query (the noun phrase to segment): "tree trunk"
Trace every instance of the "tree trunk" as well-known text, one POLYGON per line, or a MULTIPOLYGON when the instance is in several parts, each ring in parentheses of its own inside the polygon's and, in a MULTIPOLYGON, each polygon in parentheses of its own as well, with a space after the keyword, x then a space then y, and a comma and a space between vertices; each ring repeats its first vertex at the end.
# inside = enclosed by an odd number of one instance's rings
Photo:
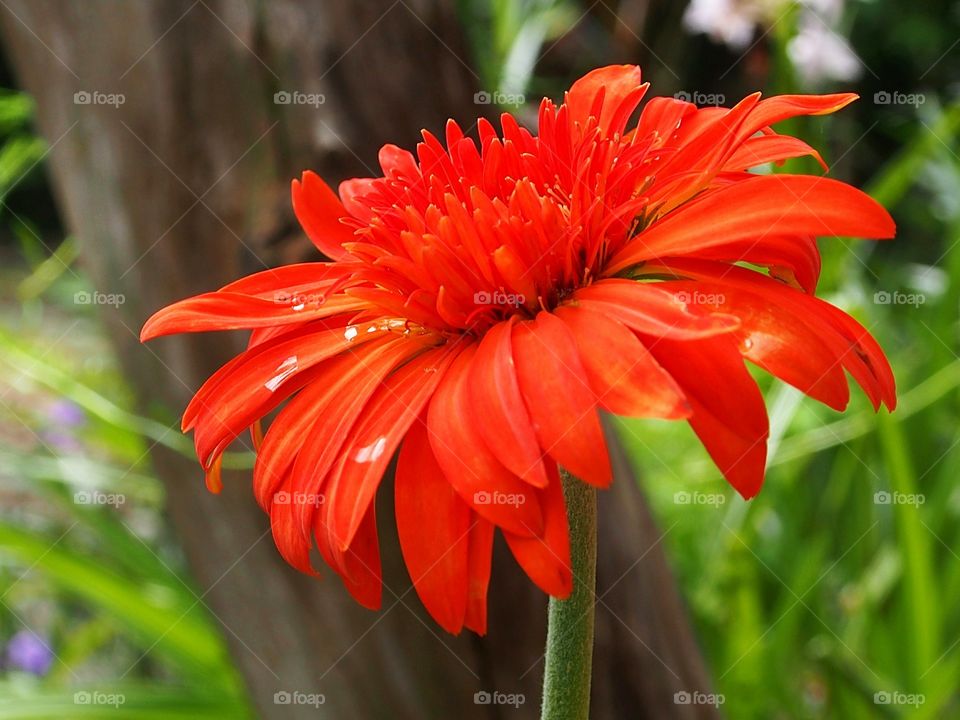
MULTIPOLYGON (((148 314, 173 300, 220 286, 245 273, 309 257, 311 248, 295 225, 289 205, 289 179, 310 167, 330 181, 371 174, 382 142, 415 143, 421 126, 440 132, 448 114, 470 126, 478 109, 471 101, 479 82, 468 65, 452 4, 437 0, 298 1, 190 0, 7 0, 0 12, 5 48, 24 88, 37 99, 40 130, 51 144, 48 160, 55 193, 67 226, 80 239, 86 268, 99 292, 124 294, 126 303, 101 313, 144 412, 169 420, 172 433, 179 431, 174 418, 195 388, 238 348, 239 338, 227 335, 165 338, 143 348, 136 339, 148 314), (276 92, 315 94, 314 104, 277 104, 276 92), (111 94, 122 94, 123 104, 101 104, 111 94)), ((196 462, 154 446, 155 468, 167 487, 169 513, 206 603, 217 617, 261 717, 317 718, 314 709, 273 705, 277 690, 325 693, 321 716, 335 718, 494 718, 501 709, 472 702, 477 690, 526 694, 526 704, 511 717, 537 717, 546 601, 520 573, 499 543, 491 588, 490 635, 448 637, 423 614, 401 563, 387 487, 379 496, 386 593, 382 612, 363 611, 329 575, 321 583, 299 575, 281 561, 249 488, 249 473, 226 473, 222 496, 206 493, 196 462)), ((713 717, 711 709, 673 704, 675 690, 707 690, 706 675, 658 541, 658 533, 628 473, 602 501, 599 588, 615 585, 598 612, 593 718, 713 717), (643 552, 644 559, 620 579, 643 552)))

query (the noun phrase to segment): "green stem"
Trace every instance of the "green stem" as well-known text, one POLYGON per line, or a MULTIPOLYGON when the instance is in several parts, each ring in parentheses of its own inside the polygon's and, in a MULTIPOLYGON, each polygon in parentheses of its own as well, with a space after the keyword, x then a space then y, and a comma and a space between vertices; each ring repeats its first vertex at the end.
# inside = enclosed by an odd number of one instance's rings
POLYGON ((572 593, 568 599, 560 600, 551 597, 549 602, 542 712, 541 720, 588 720, 589 713, 594 630, 597 539, 597 498, 595 489, 562 470, 563 489, 568 513, 572 568, 574 580, 572 593))

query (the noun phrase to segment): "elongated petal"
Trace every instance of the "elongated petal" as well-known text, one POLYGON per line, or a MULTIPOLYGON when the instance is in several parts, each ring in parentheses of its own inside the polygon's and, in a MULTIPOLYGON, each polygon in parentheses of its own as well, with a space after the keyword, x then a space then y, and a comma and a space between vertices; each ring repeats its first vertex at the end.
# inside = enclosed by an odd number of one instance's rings
POLYGON ((549 595, 563 599, 569 596, 573 586, 567 514, 562 488, 556 466, 551 464, 551 477, 547 487, 539 491, 544 510, 545 524, 543 535, 539 537, 520 537, 505 531, 504 536, 515 558, 533 582, 549 595))
MULTIPOLYGON (((709 288, 716 283, 715 293, 730 312, 742 313, 735 305, 741 302, 745 334, 740 336, 741 342, 751 338, 750 347, 744 347, 744 355, 780 377, 834 408, 843 409, 848 393, 840 390, 840 383, 847 387, 839 368, 845 368, 863 389, 877 410, 882 402, 892 409, 896 401, 894 377, 885 355, 866 329, 846 313, 824 301, 744 268, 690 259, 674 259, 664 264, 669 270, 697 280, 702 299, 709 299, 709 288)), ((695 285, 684 292, 696 292, 695 285)))
POLYGON ((607 279, 577 291, 573 297, 574 304, 596 313, 609 315, 635 331, 651 335, 680 339, 695 339, 730 332, 738 327, 739 322, 734 316, 696 312, 674 294, 662 289, 655 284, 623 279, 607 279))
POLYGON ((785 95, 775 96, 761 101, 749 116, 744 126, 742 136, 746 138, 763 129, 789 118, 806 115, 822 115, 832 113, 843 108, 858 98, 857 94, 847 93, 827 95, 785 95))
POLYGON ((530 422, 530 418, 519 388, 512 351, 511 335, 512 323, 508 321, 498 324, 489 330, 479 345, 470 378, 470 400, 477 418, 476 429, 494 456, 509 470, 537 487, 545 487, 547 479, 540 448, 530 422))
POLYGON ((690 424, 719 468, 730 483, 744 498, 754 497, 763 483, 768 431, 768 421, 761 393, 745 367, 734 339, 726 335, 694 341, 679 341, 648 337, 643 339, 658 362, 669 372, 682 388, 693 409, 690 424))
POLYGON ((455 354, 449 348, 441 347, 419 355, 387 378, 364 410, 344 445, 339 462, 328 482, 323 512, 330 534, 342 551, 350 547, 362 520, 367 512, 387 465, 408 429, 429 401, 455 354))
MULTIPOLYGON (((304 302, 274 301, 246 295, 220 291, 193 297, 166 307, 154 314, 145 324, 141 332, 141 341, 175 333, 216 331, 270 327, 283 324, 301 323, 363 309, 363 303, 354 298, 343 295, 336 295, 327 299, 316 298, 308 304, 304 302)), ((281 293, 280 298, 290 297, 281 293)))
POLYGON ((627 120, 642 98, 647 87, 641 83, 641 72, 639 67, 630 65, 616 65, 596 69, 588 73, 575 82, 566 94, 565 103, 571 114, 571 119, 583 127, 590 116, 596 117, 603 136, 609 136, 618 133, 622 134, 627 120))
POLYGON ((495 524, 519 534, 536 535, 542 532, 543 520, 537 494, 531 485, 523 481, 500 463, 475 430, 476 410, 470 403, 471 370, 475 360, 475 348, 471 347, 464 351, 450 369, 431 402, 428 414, 428 424, 431 447, 448 480, 464 500, 480 515, 495 524))
POLYGON ((464 625, 480 635, 485 635, 487 628, 487 595, 491 571, 494 525, 473 511, 470 522, 471 526, 469 544, 468 571, 468 600, 464 625))
POLYGON ((827 166, 818 152, 800 139, 784 135, 762 135, 748 139, 736 149, 724 165, 725 170, 744 170, 772 162, 778 163, 788 159, 806 156, 812 156, 826 170, 827 166))
POLYGON ((841 359, 821 339, 819 323, 807 313, 795 313, 792 307, 777 302, 781 292, 800 293, 757 273, 750 273, 757 277, 753 292, 723 282, 722 277, 714 281, 666 282, 664 286, 684 296, 696 298, 706 307, 737 316, 741 322, 740 328, 734 333, 743 356, 773 374, 836 410, 843 410, 849 401, 849 391, 841 359))
POLYGON ((340 329, 331 330, 323 329, 261 348, 251 350, 244 360, 233 367, 228 375, 218 379, 218 391, 214 396, 205 384, 194 397, 201 407, 196 420, 194 441, 201 463, 207 466, 211 457, 225 448, 241 431, 276 407, 311 378, 311 370, 322 361, 352 347, 356 347, 377 337, 382 332, 377 324, 368 324, 347 332, 340 329), (373 332, 367 332, 367 328, 374 328, 373 332))
POLYGON ((371 610, 379 610, 382 600, 382 575, 376 519, 375 506, 371 504, 364 515, 350 547, 344 551, 337 565, 342 568, 339 573, 346 588, 358 603, 371 610))
POLYGON ((540 445, 551 457, 578 477, 594 485, 606 487, 611 479, 611 469, 604 438, 586 373, 576 349, 575 339, 562 321, 551 313, 541 312, 533 322, 519 323, 513 330, 513 350, 520 390, 526 402, 540 445))
POLYGON ((645 259, 688 254, 713 246, 748 239, 759 241, 768 236, 802 235, 888 238, 893 236, 895 227, 887 211, 866 194, 848 185, 828 178, 791 175, 772 175, 753 178, 711 191, 679 208, 641 233, 614 256, 607 270, 610 275, 645 259))
POLYGON ((395 491, 396 522, 402 553, 415 588, 428 612, 448 632, 458 635, 463 625, 467 608, 470 523, 473 514, 446 479, 432 452, 424 419, 413 424, 402 445, 397 464, 395 491))
POLYGON ((353 233, 339 221, 348 214, 334 192, 320 177, 311 171, 305 171, 300 181, 294 179, 291 184, 292 203, 295 215, 311 241, 324 255, 336 260, 346 255, 342 245, 353 240, 353 233))
POLYGON ((589 384, 600 407, 614 414, 630 417, 654 417, 674 419, 690 416, 691 411, 680 388, 673 379, 656 361, 634 334, 621 323, 611 317, 577 306, 564 306, 557 309, 556 313, 572 332, 589 384))

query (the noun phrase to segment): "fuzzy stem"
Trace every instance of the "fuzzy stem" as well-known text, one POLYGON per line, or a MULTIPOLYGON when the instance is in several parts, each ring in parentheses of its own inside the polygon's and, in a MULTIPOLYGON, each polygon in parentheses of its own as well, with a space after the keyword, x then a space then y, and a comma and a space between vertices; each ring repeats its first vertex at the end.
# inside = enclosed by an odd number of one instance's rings
POLYGON ((595 489, 562 470, 563 489, 568 513, 572 568, 574 579, 573 589, 569 599, 561 600, 551 597, 549 602, 542 712, 541 720, 588 720, 589 716, 594 629, 597 540, 597 498, 595 489))

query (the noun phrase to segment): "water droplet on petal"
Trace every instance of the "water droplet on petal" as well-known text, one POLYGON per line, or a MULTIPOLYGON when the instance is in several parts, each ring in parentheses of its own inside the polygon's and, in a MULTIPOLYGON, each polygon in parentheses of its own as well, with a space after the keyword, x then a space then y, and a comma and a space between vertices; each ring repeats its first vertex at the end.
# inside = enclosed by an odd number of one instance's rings
POLYGON ((288 378, 298 370, 298 361, 296 356, 291 356, 285 360, 279 365, 273 378, 266 382, 264 387, 272 393, 288 378))
POLYGON ((359 449, 355 455, 354 460, 359 463, 370 463, 375 461, 382 456, 386 448, 387 441, 386 437, 379 437, 376 441, 369 445, 359 449))
POLYGON ((300 311, 304 309, 306 305, 302 302, 292 307, 292 310, 296 311, 300 311))
POLYGON ((350 326, 346 328, 344 334, 344 338, 349 341, 351 341, 358 336, 358 329, 354 326, 350 326))
POLYGON ((753 348, 754 342, 751 338, 748 337, 743 340, 742 346, 744 351, 748 351, 753 348))

